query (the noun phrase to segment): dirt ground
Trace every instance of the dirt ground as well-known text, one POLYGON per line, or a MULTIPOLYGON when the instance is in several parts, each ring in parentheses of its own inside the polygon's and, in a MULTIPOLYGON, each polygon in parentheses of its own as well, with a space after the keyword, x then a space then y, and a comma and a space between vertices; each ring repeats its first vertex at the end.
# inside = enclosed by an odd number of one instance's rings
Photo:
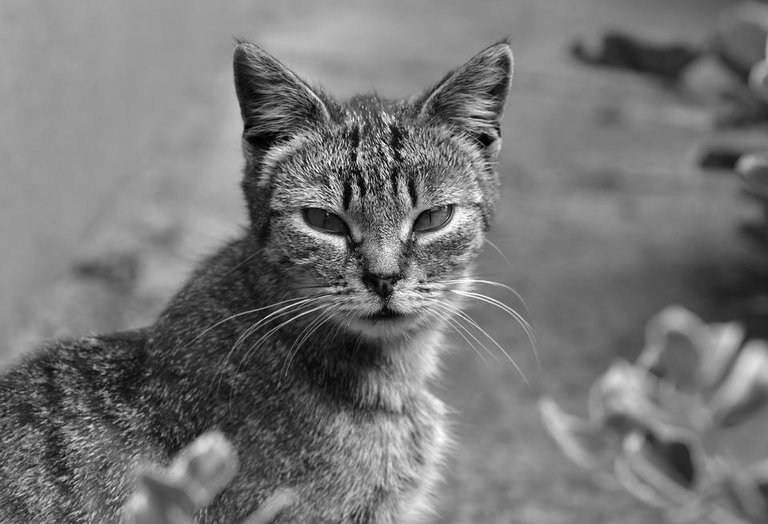
MULTIPOLYGON (((533 385, 529 388, 512 365, 480 358, 457 340, 437 389, 455 411, 456 454, 447 465, 447 481, 441 493, 440 523, 657 523, 661 517, 627 495, 600 487, 561 455, 544 432, 535 406, 539 394, 551 394, 573 411, 582 411, 589 382, 618 356, 632 357, 640 350, 644 322, 668 303, 679 303, 710 319, 727 315, 712 290, 741 270, 744 261, 755 256, 734 230, 748 213, 733 175, 699 173, 691 159, 697 146, 714 141, 754 141, 763 138, 738 134, 715 135, 673 115, 694 111, 688 102, 655 84, 634 76, 583 68, 567 59, 567 45, 574 37, 595 35, 607 28, 618 27, 656 39, 698 41, 715 25, 718 9, 729 2, 710 0, 582 0, 528 0, 470 3, 449 0, 441 2, 284 3, 269 9, 238 4, 240 19, 231 32, 263 44, 300 73, 343 95, 375 87, 384 96, 405 96, 438 79, 446 71, 489 43, 510 34, 516 57, 516 77, 506 116, 501 166, 505 186, 497 224, 490 238, 501 253, 489 247, 483 255, 477 275, 512 286, 524 297, 537 333, 540 371, 525 335, 504 314, 478 306, 471 313, 512 355, 533 385)), ((222 50, 220 69, 213 77, 189 79, 205 86, 178 120, 168 123, 175 133, 156 150, 153 167, 137 174, 77 248, 78 258, 57 283, 21 304, 24 319, 14 331, 17 352, 43 337, 137 326, 149 322, 199 258, 245 223, 239 192, 239 118, 230 79, 228 49, 222 50)), ((522 310, 515 296, 487 288, 488 293, 522 310)))

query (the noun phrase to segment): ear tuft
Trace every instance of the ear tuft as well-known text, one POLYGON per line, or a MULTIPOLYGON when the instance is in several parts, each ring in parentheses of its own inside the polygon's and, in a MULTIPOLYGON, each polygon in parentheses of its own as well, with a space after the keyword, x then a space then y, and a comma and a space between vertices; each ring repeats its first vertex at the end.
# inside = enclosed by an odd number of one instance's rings
POLYGON ((446 123, 456 127, 474 139, 483 150, 498 150, 494 146, 500 138, 501 119, 512 79, 514 62, 510 46, 505 40, 487 48, 473 57, 457 70, 451 72, 434 88, 425 95, 419 110, 419 118, 428 123, 446 123))
POLYGON ((253 44, 239 40, 234 53, 233 64, 236 90, 244 124, 244 137, 249 144, 261 150, 267 149, 272 145, 329 120, 329 112, 320 95, 294 73, 269 54, 253 44))

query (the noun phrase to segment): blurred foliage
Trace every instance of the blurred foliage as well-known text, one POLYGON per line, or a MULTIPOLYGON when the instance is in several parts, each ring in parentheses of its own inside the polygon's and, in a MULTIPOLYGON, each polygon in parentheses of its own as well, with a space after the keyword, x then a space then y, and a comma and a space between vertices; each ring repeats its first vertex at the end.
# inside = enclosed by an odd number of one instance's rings
MULTIPOLYGON (((126 516, 128 524, 193 524, 195 509, 207 506, 237 475, 238 462, 235 450, 221 432, 212 431, 202 435, 178 454, 171 465, 165 469, 149 467, 139 472, 138 485, 136 492, 126 507, 126 516)), ((278 490, 262 506, 258 511, 246 519, 242 524, 269 524, 286 507, 292 502, 295 496, 291 490, 278 490)))
POLYGON ((613 481, 643 502, 666 511, 673 522, 768 523, 768 460, 744 467, 715 450, 709 453, 703 444, 711 432, 724 431, 753 417, 764 416, 765 401, 768 396, 768 343, 761 340, 745 340, 743 327, 736 323, 707 324, 684 308, 672 305, 659 313, 647 324, 644 349, 634 364, 620 359, 594 381, 589 393, 586 419, 564 412, 552 398, 541 398, 539 407, 545 426, 565 455, 603 480, 613 481))

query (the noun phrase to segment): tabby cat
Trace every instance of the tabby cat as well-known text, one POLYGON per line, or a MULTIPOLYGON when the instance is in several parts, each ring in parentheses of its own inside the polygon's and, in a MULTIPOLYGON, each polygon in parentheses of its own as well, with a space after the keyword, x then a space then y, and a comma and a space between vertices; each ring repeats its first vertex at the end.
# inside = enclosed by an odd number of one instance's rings
POLYGON ((138 464, 167 464, 176 452, 207 430, 218 427, 235 446, 242 466, 236 478, 211 504, 195 515, 200 523, 235 523, 246 517, 278 489, 290 488, 297 497, 275 522, 326 523, 406 523, 426 520, 447 441, 444 405, 427 390, 443 345, 441 334, 457 312, 472 262, 482 247, 498 195, 496 161, 500 146, 500 121, 512 75, 513 57, 506 41, 488 47, 423 94, 405 102, 360 95, 342 103, 310 85, 257 46, 241 41, 234 52, 234 79, 244 125, 242 141, 245 164, 242 186, 251 222, 247 230, 204 262, 151 326, 138 330, 49 343, 0 374, 0 523, 98 523, 119 521, 132 489, 138 464))

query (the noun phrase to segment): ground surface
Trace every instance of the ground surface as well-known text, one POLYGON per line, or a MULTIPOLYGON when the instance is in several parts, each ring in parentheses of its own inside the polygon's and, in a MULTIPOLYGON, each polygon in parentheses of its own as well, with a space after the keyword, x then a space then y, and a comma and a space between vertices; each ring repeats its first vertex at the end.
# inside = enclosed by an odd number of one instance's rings
MULTIPOLYGON (((567 59, 566 46, 573 37, 594 35, 606 27, 620 27, 655 38, 698 40, 714 25, 719 1, 611 0, 528 0, 470 3, 451 0, 440 2, 283 3, 271 9, 237 6, 230 32, 262 43, 299 72, 342 95, 374 87, 385 96, 409 95, 492 41, 509 34, 516 54, 516 77, 506 117, 501 171, 506 182, 500 212, 491 240, 505 256, 490 248, 484 253, 478 275, 512 286, 525 298, 537 330, 541 373, 523 332, 502 314, 478 306, 472 314, 514 357, 534 386, 529 389, 511 364, 482 360, 461 344, 449 355, 439 393, 455 410, 457 454, 450 462, 440 509, 440 523, 658 523, 659 516, 620 492, 605 491, 562 457, 542 430, 536 409, 536 395, 545 392, 562 400, 569 409, 581 411, 589 382, 617 356, 634 356, 640 349, 644 321, 667 303, 680 303, 709 318, 720 313, 710 289, 735 271, 749 253, 733 231, 744 213, 735 177, 697 173, 690 159, 695 146, 713 135, 676 116, 685 103, 660 87, 631 76, 583 69, 567 59)), ((154 151, 152 167, 136 175, 77 247, 78 258, 66 275, 22 304, 24 321, 13 331, 20 351, 42 336, 114 329, 148 323, 201 256, 237 230, 244 218, 239 193, 239 121, 229 74, 229 40, 215 48, 221 69, 205 78, 188 78, 206 87, 189 99, 189 107, 167 123, 174 133, 154 151)), ((492 295, 520 308, 514 296, 489 290, 492 295)))

